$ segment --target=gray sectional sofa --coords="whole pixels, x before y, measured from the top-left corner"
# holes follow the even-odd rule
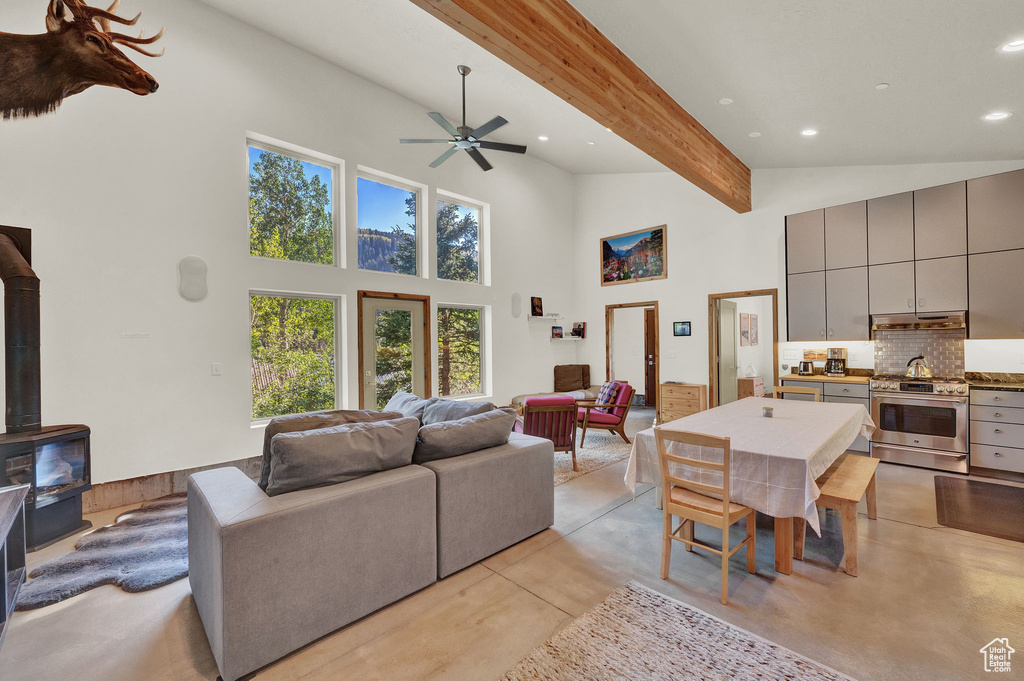
[[[189,581],[223,681],[234,681],[329,633],[549,527],[554,520],[553,449],[551,441],[513,433],[506,443],[471,453],[387,470],[333,485],[269,496],[235,467],[192,474],[188,486]]]

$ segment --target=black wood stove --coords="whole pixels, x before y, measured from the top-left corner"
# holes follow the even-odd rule
[[[0,486],[31,484],[25,504],[26,544],[34,551],[91,525],[82,519],[82,494],[91,488],[90,465],[90,429],[83,425],[61,425],[41,427],[40,368],[39,280],[31,268],[31,233],[28,229],[0,226],[0,277],[4,284],[6,425],[8,431],[0,437]]]

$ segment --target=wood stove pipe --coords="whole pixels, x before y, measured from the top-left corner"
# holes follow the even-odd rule
[[[39,280],[30,265],[18,242],[9,233],[0,233],[0,274],[5,290],[4,312],[5,320],[5,354],[6,424],[8,433],[35,431],[41,428],[40,344],[40,315],[39,311],[40,291]]]

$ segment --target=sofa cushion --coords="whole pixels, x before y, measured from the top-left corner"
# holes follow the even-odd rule
[[[596,409],[591,409],[588,424],[599,424],[616,425],[620,422],[620,418],[612,414],[604,413]],[[579,408],[577,412],[578,422],[581,423],[584,421],[587,409]]]
[[[403,414],[398,412],[359,410],[333,410],[276,417],[269,422],[265,429],[261,467],[258,484],[260,488],[266,491],[269,480],[271,456],[271,443],[274,436],[280,433],[301,431],[325,428],[346,423],[369,422],[402,418]]]
[[[410,465],[420,421],[412,416],[393,420],[345,424],[320,429],[278,434],[273,437],[269,481],[266,493],[271,496],[302,489],[337,484],[373,473]]]
[[[438,422],[456,420],[466,417],[487,412],[496,409],[495,405],[489,402],[467,402],[448,399],[437,398],[428,402],[423,411],[421,421],[424,426]]]
[[[567,392],[584,388],[586,386],[583,382],[583,365],[574,364],[572,365],[558,365],[554,367],[554,392]]]
[[[406,417],[414,417],[422,422],[425,408],[429,405],[438,400],[438,398],[429,398],[425,399],[403,391],[399,391],[392,396],[385,407],[383,411],[388,412],[399,412]]]
[[[444,421],[424,426],[419,430],[419,438],[413,456],[413,463],[420,463],[453,457],[504,444],[508,439],[516,420],[515,410],[508,408],[501,408],[451,421]]]

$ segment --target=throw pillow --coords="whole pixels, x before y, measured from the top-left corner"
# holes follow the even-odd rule
[[[599,405],[614,405],[619,385],[617,382],[609,382],[604,383],[595,403]],[[610,413],[611,407],[599,407],[594,410],[603,413]]]
[[[403,391],[399,391],[390,399],[384,409],[385,412],[392,411],[399,412],[406,417],[414,417],[418,419],[422,422],[424,411],[426,406],[436,401],[439,398],[433,398],[425,399]]]
[[[476,403],[437,398],[432,402],[426,405],[423,412],[421,421],[424,426],[438,422],[455,420],[470,416],[487,412],[496,409],[495,405],[489,402]]]
[[[274,436],[280,433],[303,431],[329,427],[346,423],[369,422],[402,418],[403,414],[396,412],[381,412],[365,410],[334,410],[276,417],[266,426],[258,486],[266,492],[269,479],[271,455],[271,443]]]
[[[554,392],[569,392],[582,389],[586,387],[583,383],[583,376],[582,365],[574,364],[576,365],[558,365],[554,367]]]
[[[327,428],[278,434],[272,440],[269,482],[266,493],[273,496],[297,490],[336,484],[378,472],[411,464],[419,423],[417,419],[408,417],[394,420],[344,424]]]
[[[419,438],[413,454],[413,462],[417,464],[456,456],[501,445],[507,442],[516,420],[515,409],[501,408],[451,421],[445,421],[423,426],[419,431]]]

